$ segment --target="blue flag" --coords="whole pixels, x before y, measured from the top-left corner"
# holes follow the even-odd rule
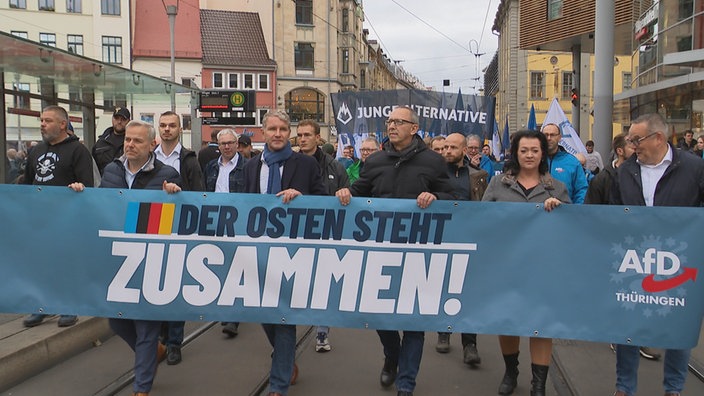
[[[531,130],[537,130],[537,123],[536,118],[535,109],[533,104],[531,104],[531,108],[530,110],[529,117],[527,125],[527,128]]]
[[[510,140],[509,131],[508,118],[506,118],[505,126],[504,128],[502,140],[502,146],[504,154],[505,154],[509,151],[510,147]]]

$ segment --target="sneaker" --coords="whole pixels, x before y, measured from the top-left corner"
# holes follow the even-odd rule
[[[46,316],[49,316],[45,314],[31,314],[30,316],[24,319],[23,324],[26,327],[34,327],[42,323]]]
[[[463,350],[463,359],[464,363],[473,366],[481,364],[481,358],[479,357],[477,348],[475,344],[467,344]]]
[[[660,359],[661,355],[652,349],[648,347],[640,347],[639,350],[641,356],[647,359],[652,360],[656,360]]]
[[[78,319],[79,318],[75,315],[61,315],[58,321],[58,327],[67,327],[72,326],[77,323]]]
[[[612,343],[608,345],[611,347],[610,348],[613,353],[616,353],[616,345]]]
[[[235,322],[228,322],[230,323],[223,322],[222,325],[223,323],[222,333],[226,334],[229,338],[233,338],[237,336],[238,334],[238,327],[239,323]]]
[[[318,332],[316,338],[316,345],[315,349],[317,353],[318,352],[322,353],[327,352],[331,350],[331,347],[328,340],[327,333],[323,332]]]
[[[450,350],[450,337],[451,333],[438,333],[438,339],[436,347],[436,351],[439,353],[448,353]]]
[[[179,364],[182,360],[182,358],[181,347],[176,345],[170,345],[168,346],[167,347],[167,353],[166,357],[167,365],[174,365]]]

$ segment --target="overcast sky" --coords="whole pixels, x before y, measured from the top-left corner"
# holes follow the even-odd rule
[[[364,0],[365,21],[364,25],[369,31],[369,38],[379,40],[386,55],[394,61],[400,61],[405,70],[419,78],[426,86],[430,86],[439,91],[443,90],[443,80],[449,78],[451,85],[444,90],[455,92],[460,88],[463,94],[474,94],[474,88],[483,87],[483,77],[478,83],[473,79],[484,74],[480,71],[489,64],[498,46],[498,40],[491,30],[500,0]],[[472,54],[484,54],[476,56]]]

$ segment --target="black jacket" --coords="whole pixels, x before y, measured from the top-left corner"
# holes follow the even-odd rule
[[[206,191],[203,174],[195,152],[182,147],[179,154],[180,168],[180,174],[182,182],[181,186],[184,191]]]
[[[181,178],[177,170],[170,166],[164,164],[155,157],[152,153],[149,159],[149,164],[137,173],[130,189],[143,189],[162,190],[164,180],[181,185]],[[121,188],[126,189],[130,188],[127,183],[125,175],[125,167],[121,159],[116,159],[105,167],[104,173],[101,181],[100,188]]]
[[[388,198],[401,198],[416,199],[421,192],[431,192],[439,199],[455,199],[448,175],[446,162],[443,157],[428,149],[426,145],[418,135],[414,135],[413,139],[409,147],[400,152],[394,150],[390,142],[385,143],[382,151],[375,152],[368,157],[358,179],[351,185],[350,190],[353,196]]]
[[[244,192],[244,165],[248,160],[241,155],[238,155],[237,163],[229,175],[229,192],[233,193]],[[218,177],[220,168],[219,163],[219,158],[211,160],[207,165],[205,171],[206,191],[214,192],[216,187]]]
[[[689,152],[680,150],[670,146],[672,150],[672,162],[667,168],[657,184],[654,196],[654,206],[669,206],[700,207],[704,202],[704,160],[695,156]],[[619,205],[645,205],[642,188],[640,165],[636,162],[637,154],[633,156],[619,166],[617,170],[617,178],[612,187],[611,203]]]
[[[114,160],[122,156],[123,152],[124,140],[125,134],[115,134],[113,127],[108,127],[98,139],[92,149],[92,155],[101,174],[102,175],[106,166]]]
[[[609,204],[612,185],[617,176],[617,172],[610,162],[604,164],[604,168],[591,180],[586,194],[584,204]]]
[[[334,196],[337,190],[349,187],[349,177],[345,168],[342,164],[331,156],[325,153],[318,147],[313,157],[317,159],[320,169],[320,173],[322,181],[326,188],[328,195]]]
[[[294,151],[291,156],[284,164],[281,179],[282,190],[292,188],[297,190],[304,195],[327,195],[327,192],[322,182],[318,163],[311,157]],[[262,162],[261,153],[252,158],[245,164],[244,169],[245,192],[250,193],[261,193],[260,188],[260,177]]]

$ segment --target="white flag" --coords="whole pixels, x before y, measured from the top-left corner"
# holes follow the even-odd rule
[[[586,153],[586,148],[572,125],[568,120],[565,114],[561,108],[556,98],[554,98],[542,124],[541,131],[544,126],[548,124],[554,124],[559,126],[562,136],[562,138],[559,144],[564,147],[566,151],[573,155],[577,153]]]
[[[500,159],[502,152],[502,146],[499,135],[498,123],[495,120],[493,131],[491,143],[491,147],[492,153],[497,160],[501,160]]]

